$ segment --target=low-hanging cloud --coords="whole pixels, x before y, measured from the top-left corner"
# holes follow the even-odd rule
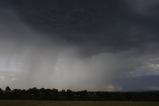
[[[94,0],[91,2],[88,0],[84,1],[78,0],[75,2],[72,0],[67,1],[62,0],[59,2],[56,0],[48,0],[45,2],[41,0],[38,1],[34,0],[23,1],[17,0],[13,1],[11,0],[7,0],[7,2],[3,1],[3,5],[0,9],[1,14],[0,21],[0,82],[1,80],[0,87],[4,87],[8,85],[14,88],[21,88],[38,87],[80,90],[84,89],[93,90],[141,90],[157,88],[159,85],[157,84],[158,78],[159,63],[158,59],[159,57],[157,49],[159,45],[158,31],[156,26],[158,26],[156,16],[146,13],[145,13],[145,9],[147,9],[148,4],[144,4],[144,13],[147,14],[148,18],[144,15],[138,15],[131,10],[139,4],[134,1],[131,9],[126,8],[132,1],[125,2],[125,0],[121,1],[117,0],[113,1],[109,0],[108,1],[102,0],[98,2]],[[155,1],[153,1],[149,4],[153,5]],[[140,79],[141,79],[141,83],[136,81]],[[145,86],[141,86],[143,81]],[[149,84],[154,81],[152,85]],[[152,79],[154,75],[155,79]]]

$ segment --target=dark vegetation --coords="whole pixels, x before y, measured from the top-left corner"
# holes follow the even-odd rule
[[[0,89],[0,99],[3,100],[93,100],[110,101],[146,101],[159,101],[159,91],[154,91],[136,92],[102,92],[100,91],[94,92],[83,90],[85,91],[72,91],[68,89],[69,90],[64,90],[58,91],[58,89],[50,89],[40,88],[42,89],[35,88],[31,88],[27,90],[17,89],[15,89],[11,90],[10,87],[6,87],[6,89],[4,90]]]

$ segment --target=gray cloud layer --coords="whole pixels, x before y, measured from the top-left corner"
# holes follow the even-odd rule
[[[159,86],[157,83],[158,79],[159,61],[158,49],[159,43],[158,31],[159,23],[157,11],[158,11],[158,1],[156,0],[149,1],[137,0],[132,1],[128,0],[99,0],[87,0],[83,1],[79,0],[21,0],[11,0],[3,1],[0,2],[0,10],[1,14],[0,21],[0,74],[0,86],[3,87],[9,85],[16,88],[26,88],[35,86],[40,87],[70,88],[76,90],[80,89],[99,90],[142,90],[157,89]],[[144,82],[144,86],[140,85]]]

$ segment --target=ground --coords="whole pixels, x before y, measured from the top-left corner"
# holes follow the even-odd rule
[[[6,100],[8,101],[4,100],[6,101],[0,101],[0,106],[159,106],[159,102],[121,102],[113,101],[115,102],[101,101],[17,101],[19,100],[14,101]]]

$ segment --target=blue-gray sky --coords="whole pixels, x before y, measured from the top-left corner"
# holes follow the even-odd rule
[[[159,42],[159,12],[159,0],[1,0],[0,3],[0,87],[3,88],[8,85],[14,88],[28,88],[36,86],[36,87],[81,90],[85,89],[92,90],[112,90],[114,91],[119,90],[123,91],[132,90],[159,90]]]

